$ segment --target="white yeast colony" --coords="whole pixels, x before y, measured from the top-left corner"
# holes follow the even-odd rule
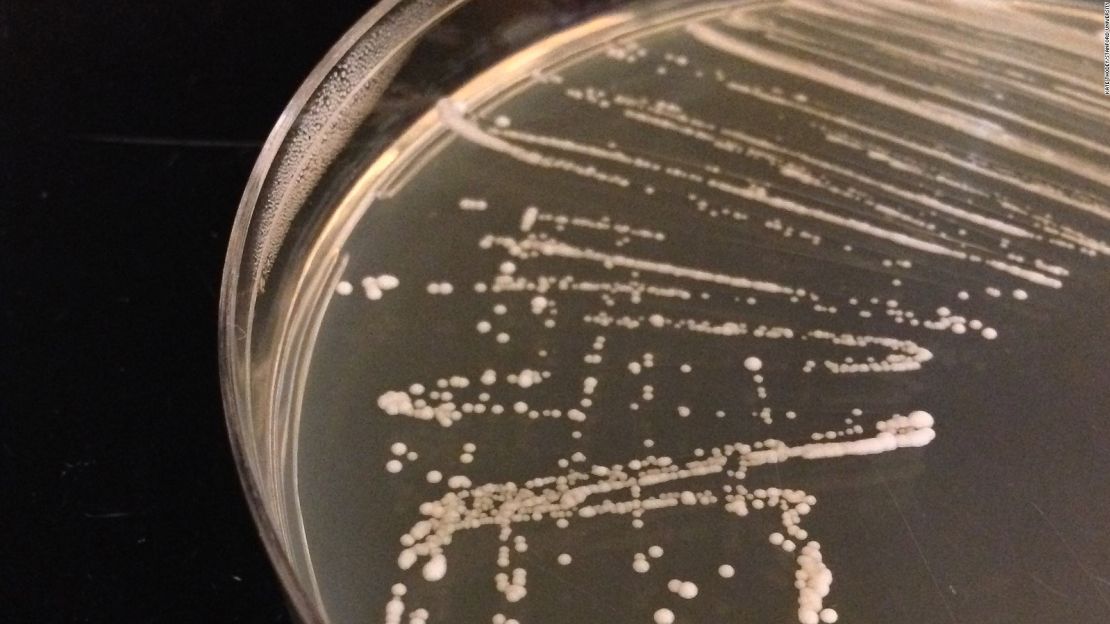
[[[449,453],[421,451],[435,466],[403,471],[417,456],[402,441],[393,441],[385,468],[392,480],[428,491],[396,558],[403,578],[433,583],[447,577],[452,546],[472,531],[497,530],[501,545],[491,560],[490,586],[507,612],[538,589],[528,582],[528,528],[546,523],[565,531],[603,516],[624,517],[633,530],[677,510],[725,513],[731,521],[762,514],[778,522],[765,541],[792,562],[799,624],[831,624],[840,618],[830,598],[834,574],[824,560],[825,548],[804,524],[819,498],[798,488],[755,486],[763,466],[808,460],[833,469],[833,459],[927,446],[935,437],[933,416],[912,406],[878,421],[864,408],[831,417],[797,401],[790,387],[805,375],[850,379],[912,375],[956,345],[1007,338],[991,319],[1064,288],[1075,267],[1110,255],[1110,246],[1081,227],[1092,219],[1110,221],[1110,209],[1101,198],[1054,183],[1050,172],[1015,171],[1004,159],[1015,154],[1105,185],[1106,146],[1004,106],[1010,93],[1105,129],[1106,113],[1091,97],[1068,96],[1083,87],[1066,71],[1075,53],[1057,46],[1050,62],[1032,67],[992,36],[974,44],[944,23],[962,19],[989,32],[992,26],[954,6],[939,14],[929,5],[797,0],[788,10],[816,25],[831,15],[856,27],[818,37],[767,7],[728,11],[617,42],[575,62],[616,65],[637,80],[591,84],[572,66],[533,72],[530,86],[568,107],[559,113],[597,121],[614,135],[575,135],[575,123],[559,124],[561,135],[529,126],[527,118],[448,99],[437,104],[439,131],[538,181],[559,179],[597,190],[597,197],[537,197],[509,206],[482,189],[467,189],[442,215],[483,233],[466,242],[489,272],[473,284],[460,279],[427,281],[422,296],[465,298],[481,304],[459,324],[489,358],[482,366],[383,390],[376,401],[382,415],[448,428],[465,419],[508,428],[541,420],[566,430],[566,449],[547,473],[476,484],[470,479],[485,457],[472,442],[443,444]],[[693,581],[668,568],[671,559],[659,544],[628,554],[620,565],[634,582],[665,588],[656,605],[628,621],[681,622],[694,601],[738,599],[744,588],[726,584],[745,571],[743,559],[711,562]],[[666,436],[626,427],[635,455],[617,463],[592,461],[591,428],[632,417],[691,427],[741,415],[757,435],[672,451]],[[747,107],[771,109],[818,137],[812,144],[784,139],[734,113]],[[805,269],[786,274],[757,256],[774,254],[823,264],[851,277],[844,288]],[[688,109],[673,100],[672,80],[689,81],[728,112]],[[387,273],[358,279],[369,299],[378,299],[401,281]],[[928,133],[893,128],[863,112],[877,109],[932,127]],[[576,551],[545,555],[545,565],[576,566],[591,554],[587,543]],[[401,621],[406,587],[397,584],[385,609],[386,622]],[[729,388],[706,387],[700,375],[724,368],[734,381]],[[673,158],[642,147],[679,144],[699,157]],[[694,398],[667,395],[674,377],[699,389]],[[720,359],[691,359],[688,344],[710,344]],[[606,341],[641,345],[635,354],[612,355]],[[512,210],[511,228],[485,220]],[[355,285],[340,280],[334,292],[350,296]],[[573,363],[554,365],[551,344]],[[632,395],[606,403],[619,388],[631,386]],[[955,87],[969,81],[985,92],[966,93]],[[641,208],[640,202],[662,202],[658,214]],[[863,37],[859,31],[892,32],[892,37]],[[428,621],[427,611],[414,609],[411,621]],[[895,74],[887,69],[892,61],[912,69]],[[493,622],[517,622],[498,611]],[[867,105],[845,106],[846,95]],[[991,149],[965,151],[975,141]],[[775,437],[785,423],[790,439]]]
[[[751,468],[798,459],[819,460],[854,455],[868,455],[927,445],[935,437],[933,417],[919,410],[906,416],[897,415],[877,423],[875,435],[842,441],[788,445],[772,438],[751,444],[735,443],[709,449],[702,457],[679,462],[668,456],[636,458],[623,465],[591,466],[585,471],[571,469],[562,474],[530,478],[522,482],[490,483],[467,489],[450,491],[440,499],[424,503],[419,509],[424,518],[402,537],[398,565],[404,571],[425,558],[422,573],[426,581],[440,580],[447,570],[446,550],[458,533],[487,527],[499,529],[502,542],[507,542],[517,526],[546,521],[564,522],[563,527],[605,515],[630,515],[639,518],[652,512],[680,506],[719,505],[739,518],[764,509],[780,511],[783,529],[792,539],[807,540],[809,536],[800,521],[818,501],[801,490],[773,488],[749,490],[741,483]],[[833,582],[831,572],[822,562],[819,542],[809,539],[796,558],[799,587],[799,621],[804,623],[836,615],[822,604]],[[523,571],[510,577],[498,572],[497,586],[511,603],[526,597]],[[648,558],[663,558],[664,550],[656,544],[634,558],[634,571],[647,574],[651,567]],[[667,587],[679,597],[690,601],[700,595],[696,583],[675,579]],[[778,532],[771,534],[770,542],[789,554],[797,549],[796,543]],[[720,577],[729,578],[736,572],[731,566],[720,566]],[[508,548],[502,547],[501,567],[509,565]],[[517,552],[523,552],[521,536],[517,536]],[[560,563],[567,566],[572,558],[560,556]],[[624,500],[614,501],[616,493],[628,496]]]

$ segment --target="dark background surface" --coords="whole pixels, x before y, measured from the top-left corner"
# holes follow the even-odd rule
[[[217,299],[224,252],[238,200],[260,145],[297,85],[342,32],[373,4],[372,0],[313,3],[306,0],[110,2],[75,3],[52,0],[0,1],[0,363],[0,517],[5,527],[0,543],[0,622],[288,622],[281,594],[242,497],[224,426],[216,358]]]

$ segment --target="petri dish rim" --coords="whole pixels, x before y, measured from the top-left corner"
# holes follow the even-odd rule
[[[281,541],[273,510],[269,509],[262,493],[269,485],[262,481],[261,463],[251,437],[252,410],[251,357],[255,302],[266,268],[265,261],[251,255],[247,247],[253,236],[266,237],[262,224],[284,207],[266,204],[266,186],[288,141],[296,136],[296,124],[328,81],[331,73],[373,29],[378,29],[391,16],[425,7],[434,17],[385,32],[383,45],[377,49],[379,63],[433,22],[435,18],[463,4],[468,0],[381,0],[346,30],[302,82],[282,111],[264,143],[248,178],[230,234],[222,276],[218,312],[218,356],[222,398],[231,449],[248,505],[261,538],[295,616],[307,624],[323,624],[327,618],[313,592],[297,574],[287,548]],[[361,77],[364,81],[373,77],[373,71]]]

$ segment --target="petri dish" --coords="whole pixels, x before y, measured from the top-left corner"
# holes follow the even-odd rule
[[[1110,609],[1108,388],[1110,111],[1100,89],[1101,16],[1082,3],[814,1],[716,2],[416,0],[380,2],[339,41],[296,93],[262,151],[242,201],[227,259],[221,306],[221,362],[228,422],[247,497],[296,615],[305,622],[519,622],[1104,622]]]

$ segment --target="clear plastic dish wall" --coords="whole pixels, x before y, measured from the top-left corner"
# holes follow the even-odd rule
[[[310,562],[294,490],[299,391],[311,347],[312,298],[320,296],[330,274],[328,218],[355,182],[357,174],[382,156],[410,124],[452,91],[489,66],[551,34],[603,12],[619,10],[626,0],[381,0],[338,41],[295,93],[262,149],[243,196],[231,238],[222,285],[220,319],[220,358],[225,410],[243,484],[264,541],[297,615],[305,622],[326,622],[312,589]]]

